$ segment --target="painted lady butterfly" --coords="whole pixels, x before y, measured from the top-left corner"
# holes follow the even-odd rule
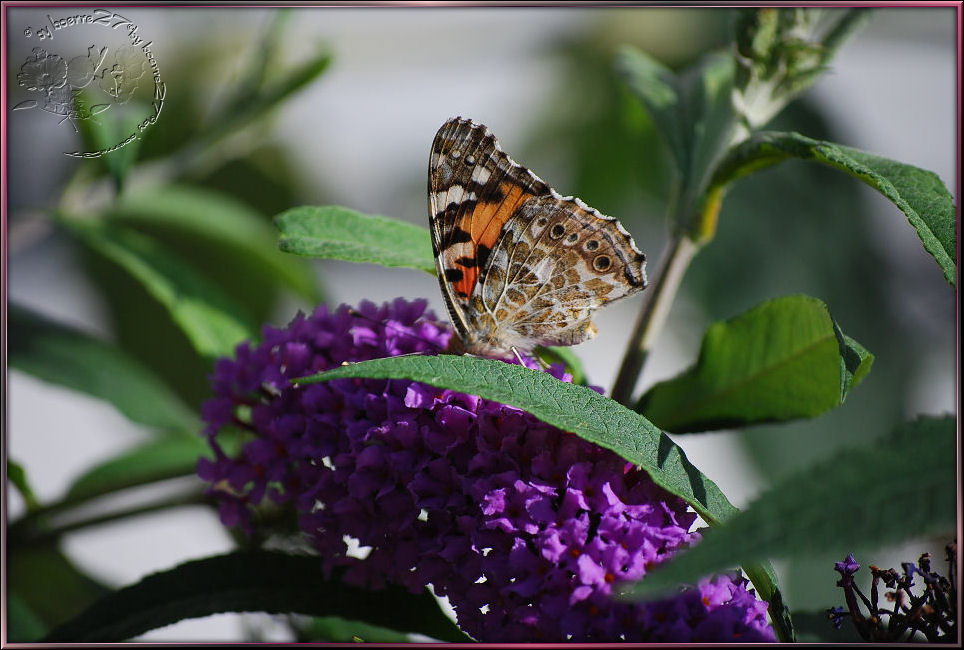
[[[484,126],[462,118],[452,118],[440,128],[433,142],[429,163],[428,190],[432,241],[441,290],[458,337],[452,351],[488,356],[507,356],[511,350],[530,352],[534,346],[570,346],[593,338],[598,331],[590,319],[595,308],[646,288],[645,257],[623,226],[614,218],[605,216],[576,198],[563,197],[527,169],[511,160],[501,149],[493,134]]]

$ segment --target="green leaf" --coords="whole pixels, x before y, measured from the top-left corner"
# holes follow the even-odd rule
[[[55,545],[45,544],[25,546],[12,544],[7,549],[7,593],[16,596],[22,606],[30,611],[31,621],[24,621],[34,633],[37,628],[37,620],[46,629],[52,628],[80,611],[90,603],[107,593],[108,589],[79,570],[72,563]]]
[[[687,127],[692,134],[690,143],[691,161],[687,171],[689,189],[692,201],[700,200],[708,185],[712,172],[730,144],[735,123],[735,118],[731,98],[733,75],[732,57],[728,55],[713,55],[705,59],[696,67],[685,71],[681,77],[689,104],[686,114],[688,121]]]
[[[30,374],[42,380],[63,386],[107,401],[133,422],[164,430],[197,431],[197,416],[152,371],[111,344],[91,337],[77,330],[56,324],[37,314],[11,304],[8,313],[9,353],[8,360],[11,367]]]
[[[932,172],[831,142],[812,139],[797,133],[777,132],[759,132],[736,148],[721,165],[713,183],[717,185],[724,185],[739,177],[756,170],[791,158],[816,161],[844,171],[877,190],[897,206],[915,229],[925,248],[935,259],[943,271],[946,279],[952,286],[956,286],[957,265],[956,260],[956,209],[951,195],[939,177]]]
[[[588,387],[563,382],[546,373],[499,361],[465,356],[440,355],[383,358],[347,365],[309,377],[296,379],[295,383],[311,383],[346,378],[385,378],[408,379],[447,389],[457,390],[522,409],[543,421],[611,450],[645,470],[659,486],[684,499],[709,523],[723,521],[736,511],[714,483],[691,464],[681,449],[645,418]]]
[[[633,46],[623,46],[618,55],[616,65],[626,83],[642,103],[673,156],[679,174],[684,173],[689,157],[690,146],[682,111],[680,94],[678,90],[679,80],[673,72],[643,51]]]
[[[851,387],[866,375],[874,357],[852,339],[842,334],[822,302],[808,296],[788,296],[768,301],[733,319],[712,325],[705,333],[697,363],[673,379],[656,384],[644,394],[637,405],[637,410],[662,429],[677,433],[707,430],[817,416],[842,403]]]
[[[28,511],[34,510],[40,505],[28,480],[24,468],[18,463],[8,458],[7,461],[7,477],[10,482],[17,490],[21,495],[25,502],[26,507]]]
[[[273,84],[262,86],[260,92],[248,101],[238,103],[235,107],[238,111],[238,119],[253,119],[262,115],[273,109],[310,84],[327,70],[332,60],[331,54],[326,50],[322,49],[314,54],[310,59],[280,75],[271,75],[267,78],[275,80]]]
[[[834,322],[834,332],[838,342],[840,358],[840,404],[844,402],[850,389],[861,381],[869,371],[874,359],[872,354],[856,341],[842,332],[838,325]]]
[[[106,216],[108,220],[138,226],[142,225],[155,226],[204,241],[212,247],[226,248],[244,264],[253,265],[259,273],[274,278],[280,283],[290,288],[311,303],[318,303],[321,299],[312,270],[301,261],[282,254],[273,246],[276,234],[266,219],[243,203],[223,194],[185,185],[174,184],[158,188],[149,188],[125,195],[114,205]]]
[[[99,98],[89,87],[78,92],[74,101],[75,110],[82,116],[76,122],[84,144],[84,153],[104,152],[94,158],[104,171],[110,174],[118,191],[123,189],[127,173],[137,159],[141,140],[141,132],[137,127],[153,109],[142,102],[132,101],[127,104],[114,103],[110,104],[97,104]],[[94,59],[99,58],[99,53],[92,51]]]
[[[666,142],[676,164],[678,178],[669,212],[681,228],[696,241],[713,232],[703,225],[699,209],[715,168],[727,149],[733,136],[736,119],[731,99],[734,72],[732,57],[728,55],[710,55],[677,76],[640,50],[629,46],[622,48],[616,65],[632,91],[638,96]]]
[[[171,434],[147,442],[96,465],[86,471],[72,483],[64,500],[79,501],[159,480],[195,474],[198,458],[211,455],[211,450],[200,436]]]
[[[632,46],[624,46],[617,57],[617,68],[630,88],[641,101],[670,149],[683,182],[696,188],[709,179],[704,177],[728,145],[734,123],[734,117],[730,95],[733,71],[732,58],[724,55],[711,55],[677,75],[644,52]]]
[[[712,480],[703,475],[686,457],[681,448],[644,418],[616,402],[587,387],[562,382],[545,373],[499,361],[465,356],[439,355],[383,358],[347,365],[309,377],[293,380],[297,383],[312,383],[346,378],[409,379],[442,388],[457,390],[523,409],[543,421],[613,451],[646,471],[657,485],[685,500],[712,526],[724,521],[737,512]],[[771,602],[770,612],[781,639],[792,638],[792,629],[771,568],[765,564],[747,567],[747,571],[760,593]]]
[[[242,310],[235,305],[212,283],[147,237],[135,232],[119,228],[108,228],[99,223],[71,219],[61,221],[91,249],[120,266],[141,283],[148,292],[167,309],[171,316],[202,356],[214,357],[232,354],[237,344],[246,339],[254,338],[255,328],[247,319]]]
[[[637,598],[663,593],[678,584],[690,582],[719,569],[764,558],[795,558],[818,554],[836,554],[842,559],[847,553],[899,542],[913,537],[954,530],[958,490],[956,474],[956,419],[952,416],[926,417],[901,425],[873,446],[865,445],[846,452],[835,452],[834,457],[795,475],[778,484],[722,526],[713,530],[698,544],[652,572],[627,592]]]
[[[273,12],[262,36],[260,41],[251,53],[252,61],[248,64],[243,77],[235,86],[236,90],[233,100],[228,104],[240,104],[247,100],[271,78],[271,72],[281,63],[278,59],[279,49],[283,44],[285,30],[291,18],[291,10],[287,8],[282,8],[277,11]]]
[[[332,57],[326,50],[318,51],[311,59],[292,69],[270,76],[277,81],[270,85],[249,86],[246,92],[234,97],[203,137],[204,141],[210,143],[266,115],[289,98],[307,86],[320,76],[330,65]]]
[[[297,613],[315,616],[339,616],[402,631],[415,632],[446,641],[464,642],[469,639],[441,612],[435,599],[427,592],[417,596],[398,586],[372,592],[346,586],[336,578],[327,580],[323,577],[319,558],[264,551],[243,551],[189,562],[169,570],[148,576],[138,583],[110,594],[97,602],[78,616],[50,632],[44,642],[118,642],[135,637],[153,629],[187,619],[225,612],[263,611],[270,613]]]
[[[288,210],[275,217],[275,222],[282,234],[278,244],[282,251],[307,256],[377,264],[390,267],[404,267],[422,270],[434,274],[436,270],[428,229],[387,217],[365,215],[344,207],[334,206],[303,206]]]
[[[17,643],[34,642],[39,640],[47,631],[47,627],[20,596],[14,593],[8,593],[6,600],[7,641]]]

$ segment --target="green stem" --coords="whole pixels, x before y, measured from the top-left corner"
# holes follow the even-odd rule
[[[683,233],[672,235],[665,248],[653,283],[646,291],[645,297],[618,374],[611,393],[613,399],[629,407],[637,380],[641,373],[649,352],[665,321],[683,276],[695,254],[699,249],[699,245]]]
[[[104,491],[95,491],[77,496],[68,496],[56,502],[41,505],[31,510],[13,525],[19,525],[23,522],[34,522],[44,518],[52,517],[82,506],[94,500],[115,494],[121,490],[127,490],[174,479],[197,476],[193,468],[186,471],[175,471],[168,474],[156,474],[145,477],[141,480],[134,480],[121,486],[113,486]]]
[[[8,531],[8,540],[11,546],[35,545],[57,539],[63,535],[80,529],[166,509],[194,505],[205,505],[211,502],[201,491],[193,490],[183,494],[166,498],[150,503],[134,506],[57,525],[47,527],[34,516],[25,517],[11,525]]]

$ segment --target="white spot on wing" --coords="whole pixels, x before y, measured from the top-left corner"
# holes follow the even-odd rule
[[[532,269],[533,274],[538,278],[540,282],[547,282],[551,276],[552,270],[554,266],[554,260],[549,257],[543,257]]]
[[[449,259],[457,259],[461,257],[469,257],[473,256],[475,252],[473,244],[469,242],[463,242],[450,245],[449,247],[444,250],[445,257]]]
[[[489,179],[491,175],[490,171],[483,166],[477,166],[473,171],[472,176],[472,180],[480,184],[484,185]]]
[[[473,192],[466,192],[464,188],[460,185],[451,185],[448,189],[434,193],[433,200],[437,210],[442,210],[452,203],[461,203],[465,201],[473,201],[477,199],[477,195]]]

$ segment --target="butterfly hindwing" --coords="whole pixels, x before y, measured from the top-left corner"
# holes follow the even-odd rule
[[[614,219],[604,216],[576,199],[545,195],[531,200],[507,223],[503,237],[492,258],[492,267],[486,275],[481,292],[483,305],[499,321],[538,345],[573,345],[592,336],[594,329],[590,322],[591,312],[607,303],[639,291],[645,286],[646,280],[642,265],[646,257],[637,250],[630,236]]]

